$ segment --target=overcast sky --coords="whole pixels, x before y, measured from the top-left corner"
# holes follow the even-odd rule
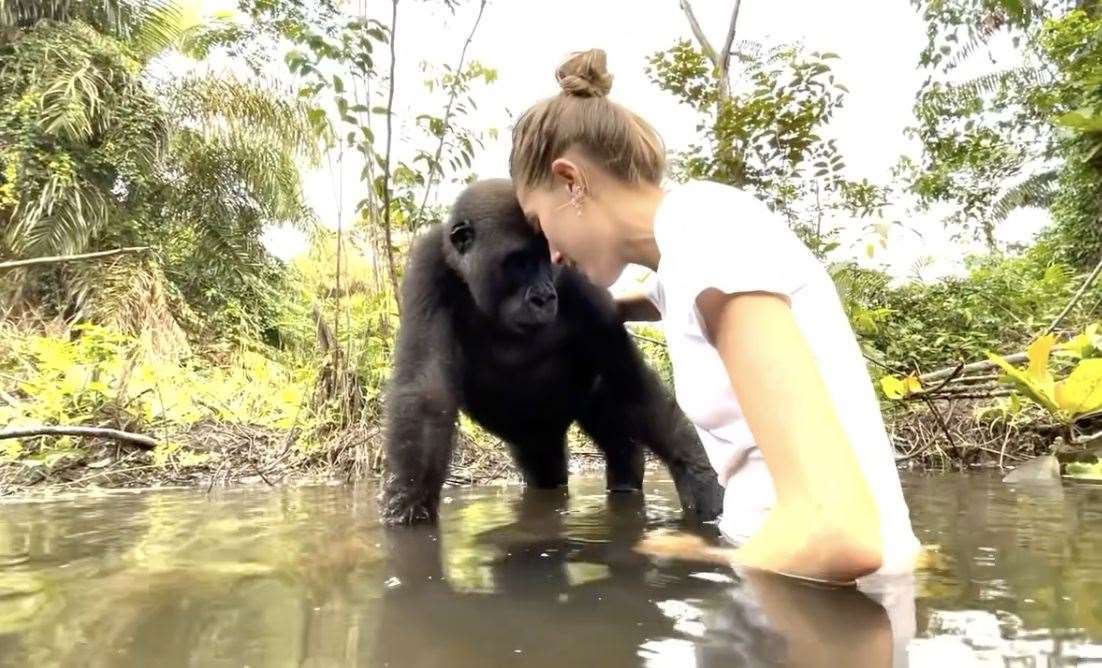
[[[490,0],[469,55],[498,71],[498,82],[475,91],[480,112],[467,122],[473,127],[498,127],[501,134],[477,157],[474,167],[480,177],[506,176],[510,125],[516,114],[541,97],[556,93],[553,70],[568,52],[594,47],[606,49],[614,81],[611,97],[648,118],[673,151],[685,146],[695,138],[695,115],[648,81],[644,72],[648,55],[692,35],[677,0]],[[925,38],[921,21],[907,0],[743,0],[738,26],[739,38],[768,43],[800,40],[810,49],[840,54],[834,66],[839,79],[851,92],[827,134],[837,138],[851,178],[886,183],[889,170],[903,152],[915,152],[902,133],[911,120],[914,94],[924,77],[916,63]],[[453,17],[434,0],[415,2],[407,0],[399,5],[397,109],[424,111],[427,103],[420,61],[454,64],[476,14],[477,0],[467,0]],[[953,270],[970,247],[951,242],[937,214],[918,215],[899,208],[887,217],[901,219],[909,229],[893,231],[886,251],[879,251],[872,263],[886,263],[895,275],[907,274],[917,259],[928,254],[938,261],[922,273],[930,278]],[[347,162],[343,170],[329,163],[305,177],[308,198],[324,223],[335,227],[338,211],[347,218],[363,194],[358,167]],[[693,9],[713,44],[722,44],[732,5],[731,0],[693,0]],[[1000,236],[1007,240],[1028,240],[1047,219],[1040,211],[1018,212],[1002,226]],[[302,239],[293,233],[273,232],[266,239],[274,252],[286,257],[302,249]],[[371,15],[389,22],[390,1],[366,0]],[[863,249],[865,242],[852,221],[836,220],[850,230],[846,240]],[[202,0],[205,12],[233,6],[231,0]],[[991,66],[985,54],[972,68],[975,72]],[[445,202],[456,190],[443,187],[440,194]]]

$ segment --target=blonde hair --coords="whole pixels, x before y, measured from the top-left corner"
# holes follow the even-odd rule
[[[551,163],[576,146],[590,159],[624,182],[632,184],[643,183],[657,185],[661,182],[665,167],[665,149],[659,134],[642,118],[606,97],[611,89],[613,77],[607,70],[607,55],[602,49],[575,53],[557,68],[556,78],[562,90],[559,94],[536,103],[521,116],[513,130],[513,140],[510,158],[510,173],[515,185],[529,189],[542,185],[551,180]]]

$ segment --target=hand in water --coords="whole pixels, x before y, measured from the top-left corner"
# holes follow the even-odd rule
[[[871,574],[880,568],[882,561],[882,544],[878,517],[874,514],[863,518],[851,513],[846,514],[846,525],[828,524],[806,510],[790,510],[778,505],[768,516],[760,529],[732,555],[732,562],[738,565],[827,584],[854,585],[857,578]]]
[[[734,556],[738,549],[710,545],[701,537],[687,533],[667,531],[654,531],[645,536],[634,548],[637,552],[658,557],[732,565]]]
[[[849,533],[845,536],[833,535],[820,527],[810,526],[804,517],[786,516],[775,510],[760,530],[744,545],[736,548],[710,545],[698,536],[680,533],[656,532],[644,538],[636,547],[637,551],[654,556],[727,564],[734,568],[749,568],[817,583],[836,586],[854,586],[856,578],[874,572],[879,566],[878,540],[870,547],[855,543]]]

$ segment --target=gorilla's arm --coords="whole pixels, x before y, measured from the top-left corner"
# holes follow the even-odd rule
[[[701,445],[696,431],[657,376],[647,365],[629,337],[616,305],[606,290],[567,274],[560,283],[560,304],[574,323],[592,323],[592,330],[587,333],[586,353],[599,371],[600,379],[591,408],[600,419],[612,421],[612,428],[626,430],[632,439],[650,448],[668,468],[674,480],[684,510],[706,521],[717,517],[722,509],[722,489]]]
[[[440,256],[440,235],[430,233],[419,240],[411,254],[402,289],[403,316],[397,338],[395,363],[386,398],[385,452],[388,469],[384,482],[382,512],[386,524],[408,524],[436,521],[440,490],[445,480],[453,446],[453,438],[459,402],[459,372],[460,356],[453,331],[448,302],[451,278]]]
[[[625,322],[653,322],[661,320],[661,314],[649,298],[641,294],[630,294],[617,297],[615,303],[621,320]]]

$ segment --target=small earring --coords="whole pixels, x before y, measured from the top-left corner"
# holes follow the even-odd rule
[[[575,209],[578,217],[581,217],[582,213],[582,199],[584,196],[584,191],[580,185],[576,188],[571,190],[571,204]]]

